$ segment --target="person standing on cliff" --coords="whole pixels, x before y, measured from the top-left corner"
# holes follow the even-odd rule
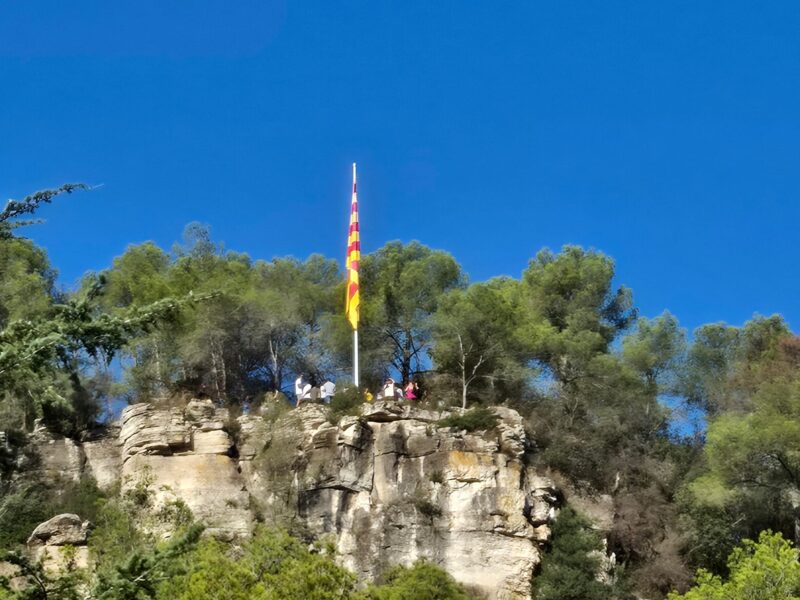
[[[302,401],[310,399],[311,384],[304,383],[302,373],[296,378],[295,384],[296,406],[299,406]]]
[[[336,391],[336,385],[328,378],[321,387],[321,398],[325,404],[330,404],[330,403],[334,396]]]

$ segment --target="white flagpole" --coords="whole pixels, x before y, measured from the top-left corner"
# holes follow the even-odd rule
[[[354,331],[354,384],[357,389],[359,386],[359,372],[358,349],[358,332],[356,328]]]
[[[358,333],[357,326],[354,330],[353,345],[354,343],[354,384],[356,388],[359,388],[359,356]],[[353,166],[353,179],[354,193],[356,193],[356,164],[354,161]],[[359,230],[360,228],[360,212],[359,214]],[[360,231],[359,233],[359,243],[360,241]]]

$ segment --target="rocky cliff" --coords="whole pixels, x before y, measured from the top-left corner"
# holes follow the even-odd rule
[[[124,409],[119,424],[83,442],[54,437],[39,429],[35,435],[43,475],[76,479],[92,475],[101,487],[131,486],[147,478],[159,503],[181,498],[214,535],[228,540],[247,535],[258,520],[291,525],[315,536],[333,536],[344,564],[365,579],[372,579],[390,564],[409,564],[422,556],[444,567],[453,577],[492,598],[529,598],[531,579],[540,560],[540,547],[550,536],[549,523],[554,513],[555,491],[552,483],[524,464],[527,441],[520,416],[513,410],[497,407],[498,425],[488,430],[471,432],[436,425],[445,414],[392,403],[364,404],[361,416],[349,416],[331,424],[325,407],[308,403],[272,421],[252,414],[235,419],[209,401],[193,400],[186,407],[167,409],[144,403]]]

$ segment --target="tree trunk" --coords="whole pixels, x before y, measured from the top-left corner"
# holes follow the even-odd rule
[[[159,348],[158,340],[154,340],[153,343],[156,368],[156,378],[157,392],[161,392],[164,388],[162,377],[162,373],[161,360]]]
[[[792,512],[794,525],[794,540],[795,546],[800,545],[800,490],[793,488],[787,491],[789,502],[792,508]]]
[[[460,334],[457,335],[458,338],[460,355],[461,358],[460,361],[462,380],[462,409],[466,409],[467,395],[467,386],[468,386],[466,374],[466,357],[464,353],[463,342],[462,338]]]
[[[404,383],[408,382],[410,377],[411,347],[411,336],[407,333],[405,337],[403,351],[403,356],[401,366],[401,381]]]
[[[224,357],[224,354],[219,344],[218,345],[218,349],[219,357],[221,368],[221,376],[222,380],[221,384],[223,396],[223,399],[227,399],[227,369]]]
[[[212,370],[212,375],[214,383],[217,402],[221,397],[220,380],[219,373],[219,369],[216,351],[212,341],[211,348]]]
[[[278,358],[274,342],[270,336],[269,342],[270,362],[272,363],[273,383],[276,392],[282,388],[282,378],[280,370]]]

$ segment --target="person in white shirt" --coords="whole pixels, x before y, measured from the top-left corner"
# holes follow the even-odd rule
[[[310,399],[310,395],[311,385],[303,382],[303,378],[301,373],[296,379],[295,384],[296,406],[298,406],[302,401]]]
[[[382,391],[382,398],[385,400],[395,399],[396,395],[396,386],[395,381],[391,378],[387,378]]]
[[[323,384],[321,387],[321,397],[324,403],[329,404],[335,395],[336,387],[334,383],[328,379]]]

